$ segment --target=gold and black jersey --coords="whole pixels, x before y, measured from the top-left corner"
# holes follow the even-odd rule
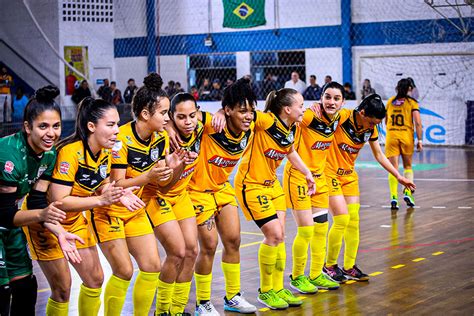
[[[242,132],[238,135],[233,134],[226,126],[222,132],[216,132],[212,126],[211,121],[212,117],[209,113],[203,112],[203,131],[199,156],[193,175],[189,183],[189,189],[196,191],[217,191],[223,188],[225,184],[228,180],[229,176],[239,161],[250,137],[253,129],[254,124],[253,121],[248,132]]]
[[[413,111],[419,111],[419,106],[416,100],[411,98],[407,98],[395,99],[395,97],[391,97],[387,102],[387,107],[386,105],[387,113],[386,119],[387,121],[387,136],[397,138],[404,138],[407,136],[413,138],[414,133],[413,116]]]
[[[66,145],[59,150],[55,167],[53,171],[51,182],[72,187],[70,196],[86,197],[91,196],[104,182],[110,176],[111,160],[111,150],[107,149],[102,149],[97,156],[93,154],[87,144],[81,141],[77,141]],[[67,217],[65,222],[73,222],[73,220],[81,212],[68,212]]]
[[[360,150],[361,150],[367,141],[376,141],[378,138],[378,132],[377,127],[370,129],[358,129],[358,125],[356,119],[356,111],[352,110],[350,115],[344,120],[340,119],[338,126],[334,135],[333,143],[330,147],[326,164],[325,173],[331,176],[334,175],[346,175],[353,172],[356,160]]]
[[[291,150],[293,145],[296,129],[296,125],[288,126],[277,116],[272,113],[264,113],[256,110],[255,121],[255,131],[243,154],[236,177],[236,181],[252,184],[256,184],[271,185],[276,179],[276,170],[286,156]]]

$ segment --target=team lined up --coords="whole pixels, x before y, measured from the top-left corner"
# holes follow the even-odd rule
[[[15,159],[0,153],[1,183],[1,235],[6,269],[0,269],[0,299],[4,310],[12,295],[11,310],[25,315],[33,313],[37,287],[27,253],[19,250],[25,242],[19,226],[23,226],[33,259],[37,260],[51,287],[51,294],[46,307],[46,315],[67,315],[71,284],[68,259],[82,280],[79,298],[79,315],[97,315],[104,278],[96,246],[97,242],[114,272],[103,290],[105,315],[120,315],[133,271],[130,255],[134,257],[140,269],[133,290],[133,305],[135,315],[148,315],[156,292],[156,314],[183,314],[187,305],[193,275],[196,287],[196,315],[219,315],[211,302],[212,267],[219,237],[223,244],[222,265],[225,281],[224,310],[253,314],[257,309],[241,295],[240,276],[240,227],[236,197],[247,219],[255,222],[265,236],[258,252],[260,287],[257,300],[273,310],[302,305],[302,301],[283,285],[286,257],[284,240],[286,209],[290,208],[299,227],[292,248],[292,272],[289,285],[300,293],[316,293],[318,288],[337,289],[346,279],[367,280],[368,276],[355,265],[359,239],[359,200],[358,177],[353,166],[360,150],[368,140],[376,160],[406,188],[414,191],[413,182],[401,176],[381,151],[376,127],[387,112],[379,96],[369,96],[354,110],[341,109],[344,103],[344,88],[335,81],[325,86],[320,103],[305,111],[301,94],[291,88],[270,92],[263,112],[256,110],[256,98],[247,79],[241,79],[224,90],[223,108],[213,115],[199,110],[191,94],[179,93],[170,101],[161,87],[163,82],[158,74],[149,74],[133,99],[132,106],[135,120],[120,127],[117,109],[106,101],[86,98],[79,105],[75,133],[57,144],[57,155],[54,146],[60,135],[60,110],[54,100],[59,91],[50,87],[38,91],[25,110],[25,130],[0,140],[1,145],[15,153]],[[18,304],[19,294],[13,289],[19,281],[30,292],[28,304]],[[288,157],[282,187],[275,174],[284,157]],[[345,242],[344,267],[340,269],[337,263],[343,237]],[[311,250],[310,276],[304,275],[309,245]],[[166,260],[160,261],[156,239],[166,251]],[[228,177],[240,160],[233,188]],[[28,193],[22,208],[18,213],[15,203]],[[328,234],[328,210],[334,218]]]

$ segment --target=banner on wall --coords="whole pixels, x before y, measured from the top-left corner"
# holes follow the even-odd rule
[[[265,0],[247,0],[243,1],[237,0],[223,0],[224,12],[224,18],[223,27],[234,28],[249,28],[267,24],[266,23],[265,14]]]
[[[88,76],[89,67],[88,64],[88,50],[87,46],[64,46],[64,57],[67,62],[82,73]],[[65,65],[65,87],[66,95],[72,95],[75,89],[79,87],[81,81],[85,79],[74,72],[69,68]]]

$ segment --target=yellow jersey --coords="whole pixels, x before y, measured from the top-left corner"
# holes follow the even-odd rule
[[[359,152],[367,141],[376,141],[378,138],[378,132],[377,128],[371,129],[358,129],[358,125],[356,119],[357,110],[351,110],[349,116],[344,120],[339,120],[338,128],[334,134],[334,138],[333,143],[329,150],[325,171],[328,176],[339,175],[346,175],[351,174],[354,170],[355,162],[359,153]]]
[[[387,136],[395,137],[399,136],[403,137],[408,134],[412,139],[414,134],[413,115],[412,116],[413,111],[419,111],[419,106],[416,100],[409,98],[395,99],[395,97],[391,97],[387,102],[386,108],[387,112]]]
[[[51,182],[72,187],[70,195],[80,197],[88,197],[94,194],[96,190],[100,187],[109,176],[111,167],[111,150],[107,149],[102,149],[97,156],[92,153],[88,145],[80,140],[66,145],[59,150],[55,167],[53,171]],[[80,216],[81,212],[67,212],[66,220],[61,223],[69,226]]]
[[[211,124],[212,117],[209,113],[203,112],[203,133],[200,148],[199,157],[192,176],[188,186],[191,190],[203,192],[209,192],[218,191],[222,189],[228,180],[229,176],[239,161],[250,137],[253,129],[254,123],[252,122],[249,130],[238,135],[234,135],[226,126],[222,132],[216,132]]]
[[[277,116],[272,113],[267,113],[256,111],[255,118],[255,132],[243,154],[241,162],[238,169],[235,182],[250,184],[260,184],[268,186],[273,185],[276,179],[276,170],[280,165],[282,161],[291,150],[294,142],[295,137],[296,125],[288,126]]]

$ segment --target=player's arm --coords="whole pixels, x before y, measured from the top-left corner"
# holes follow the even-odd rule
[[[130,178],[126,178],[126,166],[123,168],[114,167],[113,164],[110,175],[110,180],[115,182],[116,186],[125,188],[136,187],[141,187],[156,179],[157,173],[157,168],[156,166],[145,172],[137,176]]]
[[[291,153],[288,153],[287,157],[289,161],[293,166],[295,168],[305,175],[306,180],[308,185],[308,195],[312,195],[316,192],[315,183],[311,172],[299,155],[294,149],[293,145],[290,152]]]
[[[390,162],[383,153],[378,140],[370,140],[369,143],[374,157],[382,167],[390,173],[396,178],[399,183],[410,189],[414,191],[416,187],[414,183],[409,180],[401,175],[398,171]]]
[[[417,136],[417,151],[422,151],[422,146],[423,132],[421,118],[420,112],[417,110],[413,110],[412,113],[413,118],[416,132]]]

